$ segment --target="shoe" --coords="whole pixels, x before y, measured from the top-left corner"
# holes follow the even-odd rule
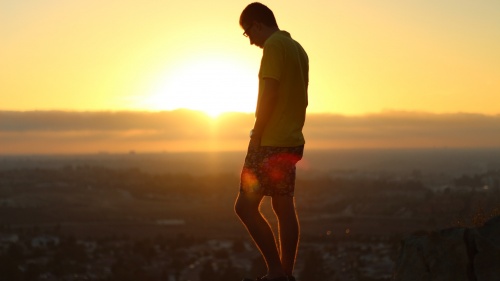
[[[290,279],[288,277],[284,276],[280,277],[270,279],[266,277],[259,277],[256,279],[245,278],[241,281],[289,281]],[[293,281],[295,281],[294,278]]]
[[[286,277],[288,276],[281,276],[283,277],[279,277],[270,279],[266,277],[257,278],[257,281],[286,281],[290,280]]]
[[[287,276],[288,280],[289,281],[296,281],[295,277],[293,276]]]

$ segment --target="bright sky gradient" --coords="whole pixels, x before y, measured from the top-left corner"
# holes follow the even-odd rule
[[[252,112],[255,106],[258,68],[262,51],[249,43],[238,25],[238,17],[248,1],[162,1],[140,0],[102,1],[33,0],[27,1],[0,0],[0,110],[170,110],[183,107],[215,114],[225,111]],[[471,112],[483,114],[500,114],[500,0],[443,0],[327,1],[321,0],[299,1],[283,1],[272,0],[263,2],[275,12],[280,28],[289,31],[307,50],[310,60],[310,113],[364,114],[389,110],[420,111],[438,113]]]

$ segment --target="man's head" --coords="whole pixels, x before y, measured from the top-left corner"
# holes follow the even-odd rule
[[[279,29],[276,20],[272,11],[266,6],[260,3],[256,2],[248,5],[243,11],[240,16],[239,24],[243,28],[244,32],[243,35],[250,38],[250,43],[263,48],[264,43],[270,35]]]

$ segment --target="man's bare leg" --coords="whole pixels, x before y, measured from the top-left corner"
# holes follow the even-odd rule
[[[259,209],[263,196],[261,195],[250,193],[240,193],[236,201],[235,208],[236,213],[242,221],[261,253],[266,263],[268,270],[267,277],[272,278],[280,277],[285,275],[282,266],[275,239],[274,235],[270,226],[266,219],[262,215]]]
[[[294,197],[286,196],[274,196],[272,199],[272,203],[273,209],[278,219],[279,237],[280,253],[282,266],[287,276],[292,276],[296,258],[299,240],[299,236],[300,230],[298,218],[296,213]]]

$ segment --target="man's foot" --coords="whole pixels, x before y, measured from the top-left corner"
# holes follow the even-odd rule
[[[257,281],[288,281],[288,278],[285,276],[278,277],[274,278],[270,278],[266,276],[258,278],[257,277]]]
[[[290,279],[285,276],[283,276],[275,278],[269,278],[265,276],[263,277],[259,277],[256,279],[244,278],[243,281],[289,281]],[[293,281],[295,281],[294,278]]]

